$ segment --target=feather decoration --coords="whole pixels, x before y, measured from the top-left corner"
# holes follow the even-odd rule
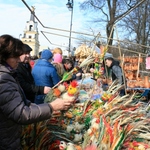
[[[101,51],[100,57],[100,61],[101,63],[104,59],[104,57],[108,49],[108,45],[105,46],[101,45],[100,47]]]
[[[65,72],[63,75],[62,79],[63,81],[67,81],[71,79],[72,78],[72,74],[74,73],[70,72]]]

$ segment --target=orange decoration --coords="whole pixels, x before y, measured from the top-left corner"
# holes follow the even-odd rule
[[[56,88],[52,91],[54,92],[54,96],[59,97],[61,94],[60,90],[57,88]]]

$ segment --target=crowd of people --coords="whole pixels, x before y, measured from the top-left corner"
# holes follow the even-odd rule
[[[58,98],[50,103],[44,103],[44,99],[46,95],[51,89],[54,86],[62,79],[64,73],[71,71],[75,66],[79,65],[80,62],[76,59],[72,58],[64,58],[62,50],[60,48],[56,48],[53,50],[45,49],[39,53],[39,57],[31,57],[29,53],[33,50],[29,45],[25,44],[20,40],[10,35],[1,35],[0,38],[0,134],[1,132],[0,141],[0,150],[20,150],[21,148],[20,140],[21,130],[21,126],[24,125],[34,123],[45,120],[50,118],[53,112],[63,110],[67,110],[74,102],[68,99],[64,100]],[[117,78],[122,85],[124,83],[123,79],[123,75],[119,62],[114,59],[112,54],[107,53],[104,58],[106,66],[111,69],[112,73],[111,74],[113,82]],[[71,77],[70,81],[75,80],[81,80],[83,72],[82,68]],[[122,91],[122,95],[125,93]]]
[[[43,82],[42,85],[37,85],[31,72],[31,66],[29,65],[29,61],[30,53],[31,49],[20,40],[10,35],[1,35],[0,38],[0,135],[1,133],[0,140],[0,150],[21,150],[21,143],[20,139],[21,133],[21,129],[22,125],[26,125],[29,124],[34,123],[48,119],[51,117],[53,112],[62,110],[66,110],[72,105],[73,101],[68,99],[64,100],[60,98],[56,98],[53,102],[49,103],[38,104],[34,103],[34,98],[38,95],[46,94],[51,88],[46,85],[49,85]],[[45,65],[51,65],[48,62],[48,57],[46,60],[44,57],[43,61],[47,61]],[[36,62],[37,66],[41,63],[39,60]]]

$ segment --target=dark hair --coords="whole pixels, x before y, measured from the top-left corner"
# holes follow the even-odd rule
[[[109,60],[113,61],[114,59],[112,57],[108,57],[106,58],[105,59],[105,60]]]
[[[71,64],[72,66],[69,70],[69,71],[73,69],[74,68],[74,64],[72,60],[70,58],[66,58],[62,60],[62,64],[64,65],[65,64]]]
[[[42,52],[41,50],[38,54],[39,54],[40,57],[42,53]]]
[[[31,55],[31,60],[35,60],[38,59],[38,56],[36,55],[32,56]]]
[[[65,64],[69,64],[69,63],[73,65],[73,61],[71,59],[67,58],[66,58],[62,60],[62,63]]]
[[[1,35],[0,38],[0,63],[4,63],[6,60],[7,59],[11,57],[18,57],[23,54],[23,44],[21,40],[17,39],[10,35],[4,34],[6,35]]]
[[[28,44],[24,44],[23,49],[23,53],[30,53],[28,52],[32,51],[32,49]]]

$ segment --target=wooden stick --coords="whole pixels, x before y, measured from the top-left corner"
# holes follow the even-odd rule
[[[123,77],[123,81],[125,86],[124,85],[125,89],[125,94],[127,94],[126,85],[126,81],[123,67],[124,63],[124,53],[123,56],[123,60],[119,63],[121,63],[121,68]],[[114,29],[116,29],[116,33],[118,45],[118,47],[120,58],[122,57],[121,51],[120,42],[119,40],[117,28]]]
[[[138,61],[138,66],[136,78],[137,80],[138,78],[140,66],[140,62],[141,54],[139,54]]]
[[[123,78],[125,87],[125,94],[127,94],[127,90],[126,88],[127,84],[126,86],[126,80],[124,71],[123,67],[124,63],[124,54],[123,54],[122,67]]]

